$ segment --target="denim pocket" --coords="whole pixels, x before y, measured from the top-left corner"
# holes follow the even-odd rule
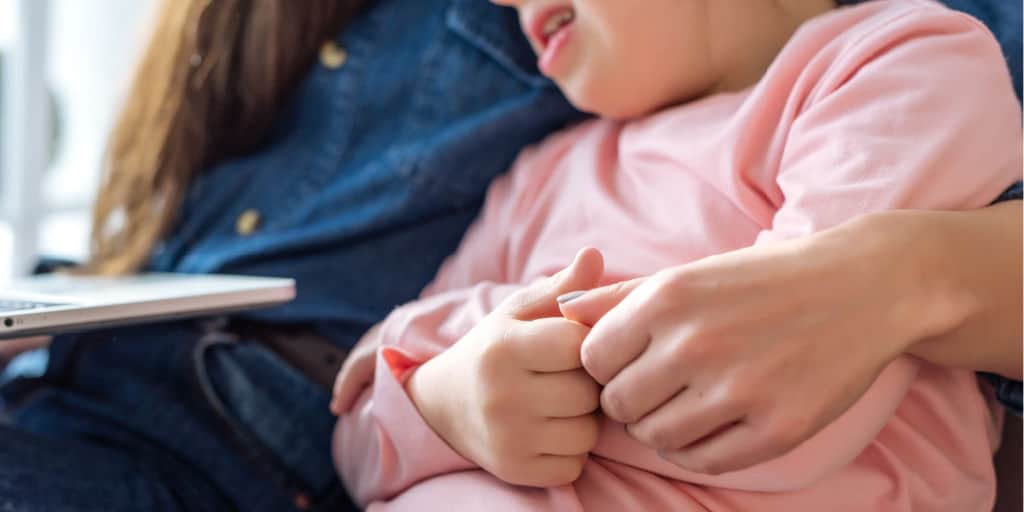
[[[337,482],[329,447],[335,419],[328,409],[329,397],[326,391],[278,358],[275,354],[257,343],[217,342],[205,344],[201,341],[197,348],[195,364],[200,365],[200,384],[212,406],[221,414],[253,458],[272,467],[264,468],[279,476],[276,480],[290,491],[309,490],[314,498],[326,492]]]

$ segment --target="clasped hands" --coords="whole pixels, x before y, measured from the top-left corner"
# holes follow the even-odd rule
[[[603,273],[603,258],[596,249],[583,249],[567,269],[516,292],[449,349],[418,368],[405,384],[410,397],[430,427],[461,455],[508,483],[545,487],[570,483],[577,478],[599,438],[599,413],[624,424],[631,437],[656,450],[666,460],[692,472],[715,474],[741,469],[780,456],[817,432],[853,404],[898,351],[873,348],[885,344],[860,344],[843,336],[823,338],[842,316],[825,318],[819,313],[792,322],[769,321],[817,298],[812,286],[757,294],[757,286],[774,286],[784,273],[762,283],[745,268],[742,251],[711,263],[713,271],[703,271],[701,263],[667,270],[644,278],[595,288]],[[354,349],[337,378],[332,408],[338,414],[348,409],[372,379],[378,338],[372,331]],[[838,359],[827,348],[840,346],[852,356]],[[870,325],[855,328],[871,336]]]

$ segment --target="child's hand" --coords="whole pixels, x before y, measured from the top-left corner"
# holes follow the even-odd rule
[[[599,252],[593,249],[583,249],[570,267],[511,296],[452,347],[418,369],[407,382],[408,392],[427,423],[456,451],[499,478],[511,484],[547,487],[567,484],[576,480],[598,438],[599,422],[595,413],[599,404],[600,387],[581,367],[580,348],[589,328],[560,317],[556,298],[567,291],[595,287],[603,271],[603,261]]]
[[[332,400],[330,404],[330,409],[336,416],[349,411],[365,388],[372,383],[374,376],[377,350],[381,343],[379,334],[380,324],[378,323],[365,333],[353,348],[346,358],[334,382]]]

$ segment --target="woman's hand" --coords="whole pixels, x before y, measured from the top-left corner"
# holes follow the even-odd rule
[[[52,339],[50,336],[39,336],[35,337],[19,338],[5,340],[0,340],[0,369],[4,368],[13,358],[25,352],[41,348],[48,346]]]
[[[377,349],[382,345],[379,332],[381,324],[379,322],[366,332],[349,353],[340,370],[334,383],[332,400],[330,404],[330,410],[336,415],[340,415],[349,411],[366,388],[372,384],[375,371]]]
[[[995,373],[1017,380],[1022,379],[1022,330],[1024,306],[1022,290],[1022,235],[1024,231],[1021,200],[1013,200],[978,210],[963,212],[917,212],[907,215],[914,222],[905,231],[914,230],[937,240],[939,249],[929,255],[927,267],[932,274],[944,278],[946,282],[943,288],[973,304],[970,315],[953,329],[922,340],[909,347],[908,353],[941,365]]]
[[[805,239],[741,250],[661,272],[648,278],[597,289],[561,304],[564,316],[594,327],[582,346],[582,362],[590,374],[604,386],[600,403],[605,415],[626,424],[630,434],[681,467],[697,472],[719,473],[740,469],[778,457],[821,430],[853,404],[868,388],[882,369],[916,340],[948,330],[962,320],[970,309],[969,302],[948,299],[917,257],[936,248],[909,232],[896,245],[875,226],[855,222]]]
[[[546,487],[568,484],[577,479],[598,437],[599,422],[595,413],[599,400],[599,387],[581,367],[580,347],[589,329],[580,324],[560,317],[556,297],[567,291],[590,288],[596,284],[603,270],[602,258],[595,249],[582,250],[572,265],[555,276],[538,282],[512,295],[453,346],[416,370],[407,382],[407,390],[425,420],[454,450],[500,479],[513,484]]]

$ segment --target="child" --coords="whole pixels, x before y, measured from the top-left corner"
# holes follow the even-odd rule
[[[961,209],[983,206],[1019,177],[1022,166],[1020,113],[998,46],[981,24],[926,0],[883,0],[837,10],[831,0],[504,0],[516,7],[545,74],[553,78],[576,106],[604,117],[568,130],[523,153],[510,173],[493,184],[481,217],[420,299],[397,310],[361,345],[376,350],[374,383],[336,427],[334,447],[337,466],[356,499],[372,509],[773,511],[780,510],[966,511],[991,509],[994,480],[991,462],[995,424],[972,374],[902,357],[890,364],[857,403],[819,434],[780,458],[722,476],[690,473],[665,461],[597,412],[599,387],[581,369],[579,349],[588,328],[560,317],[556,297],[563,293],[632,278],[722,252],[809,234],[871,211],[896,208]],[[588,246],[566,270],[546,279],[583,246]]]

